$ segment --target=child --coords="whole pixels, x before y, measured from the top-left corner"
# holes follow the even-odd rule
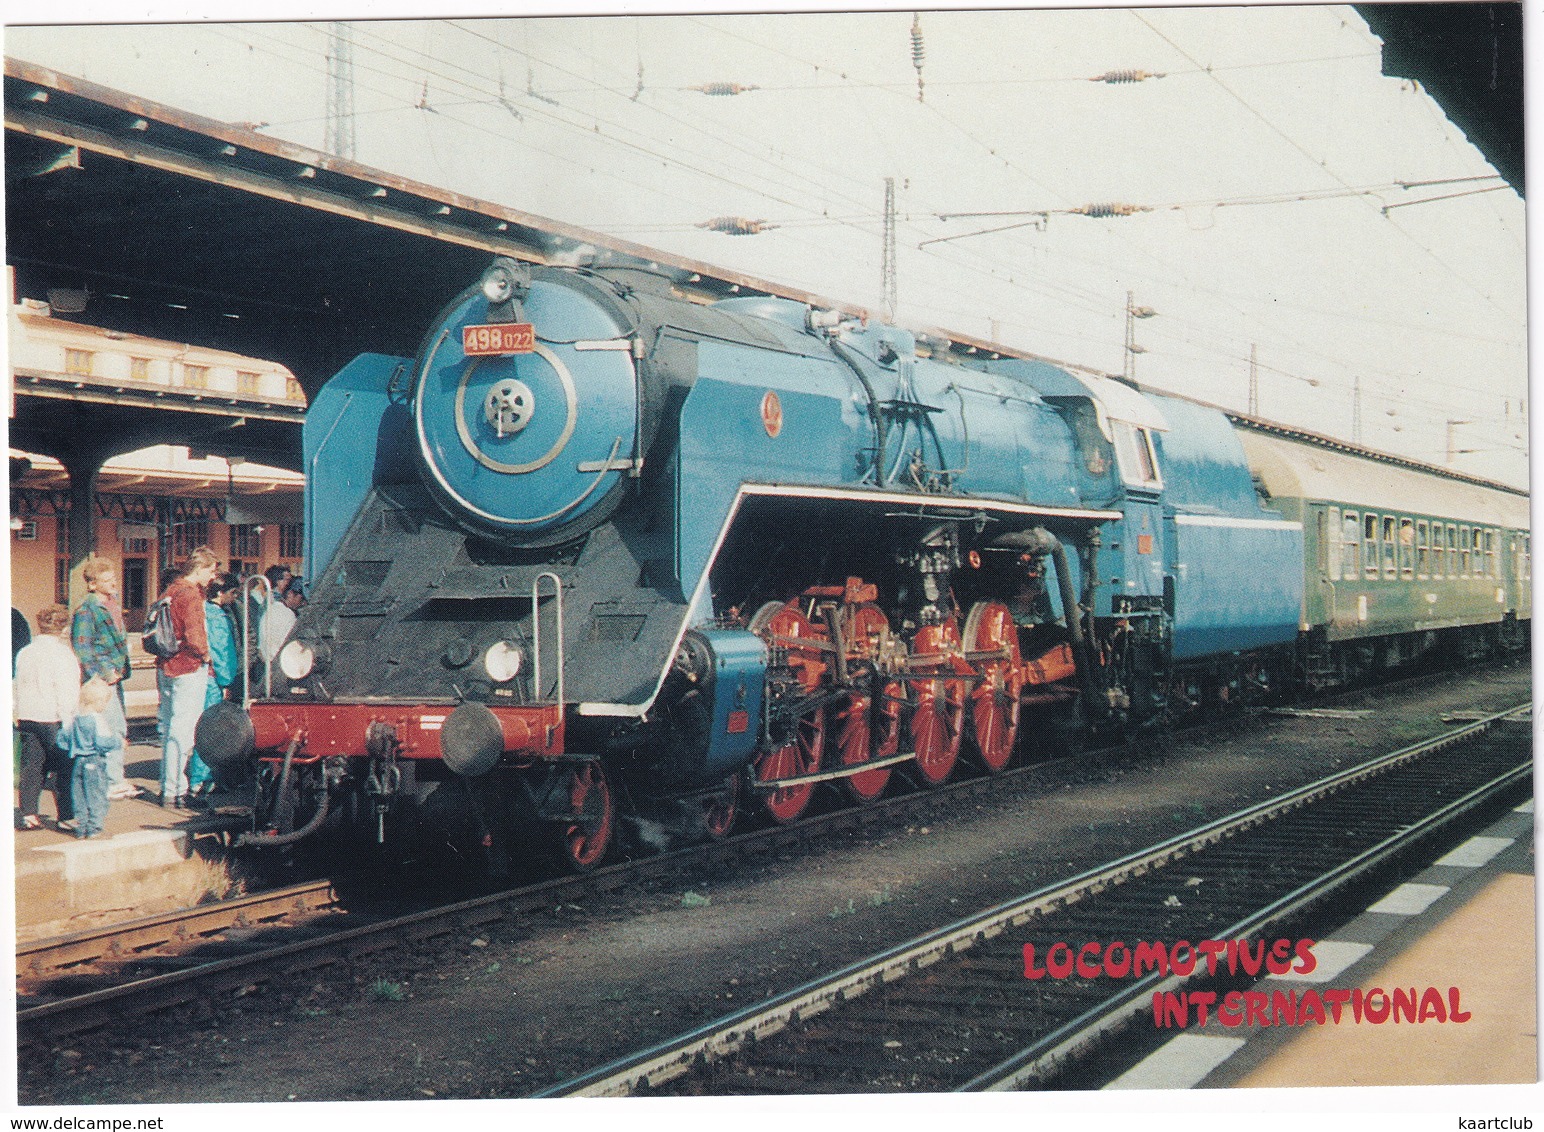
[[[79,712],[68,727],[61,728],[58,739],[59,746],[68,751],[73,765],[71,788],[78,838],[93,838],[103,831],[108,808],[108,756],[122,748],[126,739],[124,722],[119,714],[109,709],[114,697],[112,687],[98,677],[93,677],[80,690]]]

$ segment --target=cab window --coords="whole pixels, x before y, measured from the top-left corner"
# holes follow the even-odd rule
[[[1161,490],[1162,484],[1149,431],[1121,421],[1111,421],[1117,457],[1123,479],[1128,485],[1148,490]]]

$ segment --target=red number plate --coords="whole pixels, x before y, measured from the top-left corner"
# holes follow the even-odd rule
[[[489,356],[533,352],[535,348],[534,325],[529,323],[468,325],[463,328],[463,353],[469,356]]]

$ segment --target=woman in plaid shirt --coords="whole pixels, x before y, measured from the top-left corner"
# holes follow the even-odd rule
[[[74,614],[71,629],[72,646],[81,665],[83,682],[98,678],[117,691],[109,710],[117,713],[121,731],[127,727],[123,683],[131,673],[127,638],[118,601],[118,575],[116,567],[106,560],[91,554],[82,569],[88,593]],[[135,796],[139,791],[125,781],[124,750],[120,745],[108,758],[108,798],[115,799]]]

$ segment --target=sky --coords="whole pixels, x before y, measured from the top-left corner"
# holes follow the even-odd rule
[[[1378,41],[1349,6],[893,12],[358,21],[351,23],[355,159],[380,169],[881,311],[885,179],[895,182],[897,322],[913,328],[941,327],[1106,371],[1239,410],[1249,409],[1252,354],[1260,415],[1457,469],[1525,485],[1527,441],[1524,204],[1415,83],[1381,76]],[[264,123],[265,134],[320,148],[325,143],[330,25],[322,22],[220,23],[7,27],[6,54],[220,120]],[[766,222],[759,234],[734,236],[701,226],[719,216]],[[104,18],[69,0],[49,7],[51,21]],[[1138,354],[1125,350],[1127,301],[1157,313],[1133,323]],[[1138,206],[1130,215],[1091,217],[1073,210],[1107,204]],[[1158,76],[1124,84],[1089,80],[1120,69]],[[749,88],[728,96],[695,89],[715,83]]]

